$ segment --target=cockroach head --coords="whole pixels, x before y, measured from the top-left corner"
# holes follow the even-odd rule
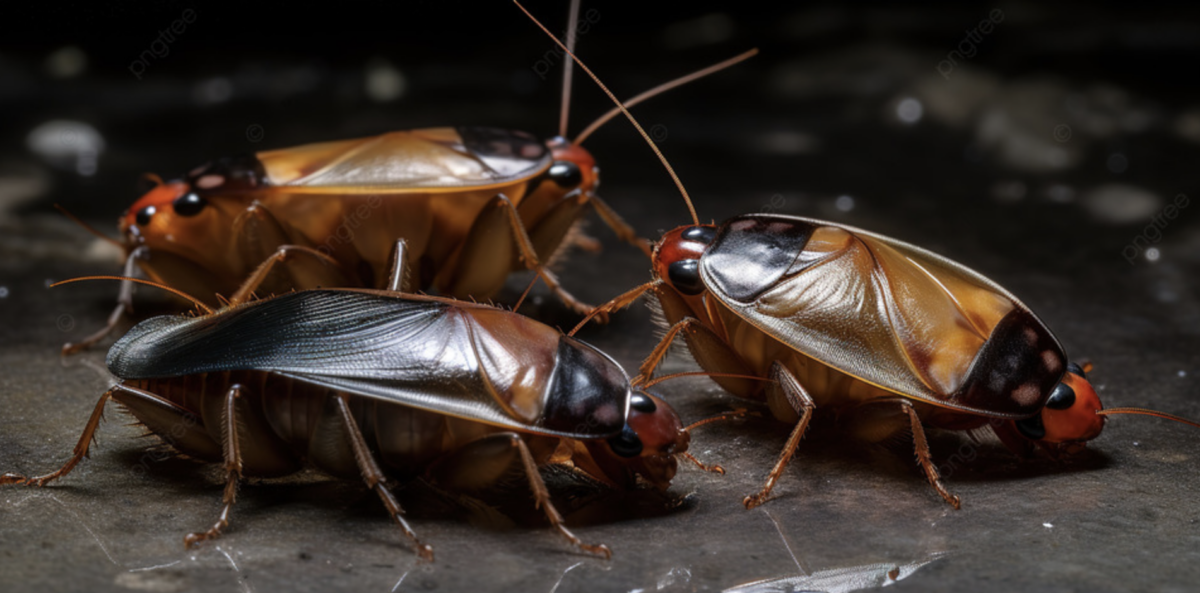
[[[704,291],[699,269],[700,259],[717,234],[717,228],[712,225],[692,225],[675,228],[664,235],[660,241],[656,243],[653,253],[653,265],[656,276],[679,292],[686,295],[695,295]]]
[[[590,192],[598,185],[599,169],[593,156],[587,150],[560,137],[549,140],[546,144],[551,153],[554,160],[547,174],[548,178],[564,190],[579,188],[586,192]]]
[[[1085,442],[1098,436],[1103,429],[1105,417],[1097,413],[1103,408],[1099,398],[1086,376],[1084,368],[1075,363],[1069,363],[1067,372],[1055,386],[1041,411],[1036,415],[1014,422],[1017,432],[1053,453],[1070,453],[1080,449]]]
[[[634,392],[630,398],[629,414],[625,425],[620,433],[603,441],[589,442],[588,447],[593,457],[615,483],[633,485],[635,474],[662,492],[667,489],[676,472],[677,466],[675,456],[687,450],[690,438],[676,412],[662,399],[639,390]]]

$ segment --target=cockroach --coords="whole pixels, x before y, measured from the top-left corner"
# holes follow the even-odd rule
[[[501,480],[523,474],[552,527],[580,549],[607,557],[612,554],[604,544],[586,544],[565,527],[537,470],[540,465],[563,462],[616,489],[632,489],[642,482],[665,492],[677,469],[675,455],[686,455],[689,437],[671,406],[642,390],[634,392],[622,367],[600,350],[522,315],[492,306],[387,290],[314,288],[213,311],[195,300],[203,315],[156,316],[135,326],[108,351],[107,367],[121,381],[101,396],[69,460],[58,471],[35,477],[4,473],[0,482],[42,486],[69,473],[89,450],[106,404],[114,400],[177,452],[195,459],[224,465],[224,506],[212,528],[185,536],[187,546],[216,537],[227,527],[241,478],[290,475],[307,465],[337,477],[360,475],[423,557],[432,560],[432,548],[420,541],[404,519],[400,505],[386,485],[385,475],[401,478],[422,477],[443,490],[468,494],[482,491]],[[406,259],[400,242],[390,285],[399,285]]]
[[[688,194],[665,158],[627,110],[621,109],[656,152],[679,188],[694,223],[668,231],[652,248],[652,279],[597,308],[592,314],[608,314],[650,293],[664,322],[665,334],[642,365],[634,384],[651,377],[680,333],[692,357],[720,386],[736,396],[766,403],[775,418],[795,426],[761,490],[742,501],[749,510],[765,502],[818,409],[834,413],[848,424],[851,433],[869,442],[883,442],[909,431],[918,461],[932,486],[952,507],[960,508],[960,498],[945,489],[930,453],[923,427],[965,431],[990,428],[1007,448],[1024,456],[1039,448],[1054,456],[1075,453],[1100,433],[1109,414],[1147,414],[1200,427],[1197,423],[1165,413],[1137,408],[1104,408],[1086,376],[1086,367],[1069,361],[1058,339],[1027,306],[997,283],[967,267],[935,253],[895,239],[839,223],[775,214],[739,215],[719,225],[701,224]],[[558,44],[616,101],[616,97],[556,38]]]
[[[648,243],[596,194],[600,170],[582,142],[614,113],[606,114],[572,141],[566,139],[571,77],[566,69],[559,135],[544,142],[525,132],[483,127],[445,127],[392,132],[370,137],[305,145],[219,159],[193,169],[181,179],[164,182],[154,175],[148,178],[156,184],[119,218],[126,277],[138,267],[153,280],[197,296],[207,304],[217,305],[216,294],[241,298],[237,287],[262,294],[317,287],[381,288],[389,270],[388,257],[397,238],[409,243],[408,291],[433,288],[446,297],[486,300],[497,294],[512,271],[534,270],[566,305],[582,314],[591,309],[567,292],[545,266],[570,242],[588,243],[575,229],[590,205],[619,238],[649,253]],[[67,355],[103,339],[130,309],[131,285],[126,284],[105,329],[62,349]],[[630,101],[635,103],[750,57],[750,52],[652,89]]]

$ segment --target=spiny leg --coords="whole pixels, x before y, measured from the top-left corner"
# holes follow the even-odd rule
[[[392,257],[392,268],[388,279],[387,290],[398,293],[402,293],[406,282],[408,249],[406,240],[398,239],[395,244]]]
[[[88,456],[90,446],[94,439],[97,428],[103,417],[103,411],[105,406],[112,398],[114,392],[121,387],[116,385],[101,396],[78,441],[74,448],[72,457],[57,471],[44,475],[31,478],[13,473],[6,473],[0,476],[0,485],[13,484],[22,484],[40,487],[69,473],[83,458]]]
[[[591,311],[592,307],[580,301],[564,289],[556,276],[542,265],[539,260],[536,251],[515,207],[507,197],[502,194],[498,194],[501,208],[508,216],[513,236],[516,241],[520,254],[521,259],[527,268],[536,272],[561,301],[573,310],[580,314],[585,314]]]
[[[124,279],[120,285],[118,296],[118,304],[110,314],[104,327],[79,341],[65,343],[61,350],[62,355],[68,356],[89,348],[112,332],[123,316],[132,313],[133,309],[132,299],[134,283]],[[148,253],[148,248],[143,245],[133,250],[126,259],[122,275],[127,278],[132,277],[136,271],[136,260],[145,258]]]
[[[780,456],[768,477],[762,489],[758,494],[745,496],[743,503],[747,509],[752,509],[766,501],[767,497],[778,479],[786,468],[809,424],[815,405],[814,401],[799,382],[783,364],[777,361],[773,363],[770,373],[771,378],[777,381],[788,402],[801,417],[792,432]]]
[[[959,497],[948,492],[942,482],[936,467],[932,462],[927,440],[919,416],[910,401],[898,400],[903,410],[908,414],[911,424],[916,455],[918,461],[925,472],[930,483],[947,502],[956,509],[960,509],[961,503]]]
[[[652,250],[648,240],[637,235],[636,231],[627,223],[606,203],[594,194],[588,197],[589,203],[593,206],[597,213],[614,232],[618,238],[640,249],[648,258],[652,258]]]
[[[235,502],[238,485],[242,476],[242,459],[239,441],[236,402],[240,395],[241,386],[235,384],[226,392],[222,416],[223,453],[226,484],[223,497],[223,508],[216,523],[206,532],[189,534],[184,538],[185,546],[189,548],[202,541],[214,539],[220,535],[223,529],[229,525],[229,517],[232,507]]]
[[[638,384],[652,379],[655,371],[665,358],[678,335],[692,326],[704,327],[700,321],[692,317],[685,317],[670,327],[652,351],[639,367],[639,375],[632,379],[632,384]]]
[[[549,492],[538,470],[537,465],[524,441],[518,437],[514,435],[513,442],[518,449],[523,466],[535,498],[535,508],[541,508],[554,528],[576,546],[587,552],[604,556],[607,559],[611,559],[612,551],[604,544],[586,544],[565,527],[563,518],[551,502]]]
[[[434,557],[432,547],[421,542],[403,517],[403,510],[391,491],[387,489],[384,474],[376,462],[349,408],[347,395],[338,395],[336,402],[338,410],[348,434],[355,458],[365,483],[370,488],[376,491],[392,518],[413,542],[418,555],[423,559],[433,561]]]
[[[309,255],[325,265],[332,266],[334,270],[338,270],[338,262],[329,256],[312,248],[296,245],[280,245],[275,253],[262,262],[239,288],[235,294],[229,299],[229,306],[235,306],[249,299],[267,278],[274,267],[278,264],[282,265],[287,262],[293,253]]]

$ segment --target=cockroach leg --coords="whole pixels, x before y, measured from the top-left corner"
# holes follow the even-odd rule
[[[515,435],[512,441],[518,449],[524,469],[535,497],[535,508],[541,508],[553,526],[573,544],[587,552],[603,556],[609,560],[612,555],[611,550],[604,544],[586,544],[565,527],[562,516],[552,504],[549,493],[537,469],[537,465],[524,441]]]
[[[69,473],[83,458],[88,456],[90,446],[95,437],[95,433],[102,418],[105,405],[110,401],[118,387],[114,387],[101,396],[78,441],[74,448],[72,457],[58,470],[49,474],[30,478],[12,473],[7,473],[0,476],[0,485],[13,484],[22,484],[40,487]]]
[[[340,394],[336,400],[337,408],[350,439],[350,443],[359,469],[366,485],[377,493],[392,518],[412,541],[418,555],[424,560],[432,562],[434,558],[432,547],[421,542],[403,517],[403,510],[391,491],[387,489],[384,475],[374,458],[349,407],[347,394]]]
[[[627,223],[606,203],[596,195],[591,195],[588,200],[598,214],[620,239],[642,250],[648,258],[652,258],[652,249],[649,241],[637,235],[636,231]]]
[[[304,254],[314,258],[326,266],[331,266],[334,270],[338,270],[338,262],[329,256],[317,250],[307,247],[296,245],[280,245],[273,254],[264,260],[245,281],[228,301],[228,306],[235,306],[251,298],[277,264],[281,265],[289,261],[289,257],[293,254]]]
[[[407,260],[408,250],[407,241],[400,239],[396,241],[391,260],[391,271],[388,278],[387,287],[389,291],[400,293],[403,292],[407,279]]]
[[[199,542],[217,538],[225,527],[229,526],[229,516],[236,499],[237,488],[242,476],[242,457],[238,432],[237,400],[240,396],[241,386],[235,384],[226,392],[222,417],[223,452],[225,476],[225,488],[223,498],[223,508],[216,523],[206,532],[189,534],[184,538],[185,546],[190,548]]]
[[[596,318],[606,320],[609,313],[616,311],[629,306],[642,296],[647,291],[656,289],[659,283],[657,280],[643,284],[617,296],[606,303],[595,308],[570,331],[568,335],[574,335],[588,323],[591,319]]]
[[[724,468],[718,464],[710,464],[712,465],[705,464],[696,458],[691,454],[687,452],[680,454],[686,459],[690,461],[700,469],[707,472],[723,475],[725,474]]]
[[[784,365],[777,361],[772,364],[770,375],[772,379],[776,380],[788,402],[801,417],[792,432],[776,464],[770,473],[762,489],[758,494],[746,496],[743,503],[747,509],[751,509],[765,502],[771,490],[780,476],[786,468],[799,442],[805,433],[815,408],[815,402],[799,382]]]
[[[576,190],[557,203],[542,215],[535,225],[526,227],[531,244],[543,265],[550,266],[557,260],[559,255],[566,251],[565,247],[574,242],[577,237],[582,236],[580,229],[584,205],[579,197],[581,192]]]
[[[537,469],[538,464],[522,437],[515,433],[496,433],[473,440],[440,459],[428,471],[427,476],[432,482],[449,491],[471,493],[483,491],[496,484],[514,478],[519,458],[521,471],[525,474],[535,499],[535,507],[541,508],[554,528],[574,545],[587,552],[610,557],[612,552],[605,546],[585,544],[563,525],[563,519],[551,502],[549,493]]]
[[[118,304],[110,314],[104,327],[78,342],[70,342],[63,345],[61,352],[64,356],[75,354],[90,347],[111,333],[124,315],[132,313],[133,309],[132,299],[134,283],[126,280],[121,282],[118,295]],[[127,277],[133,277],[137,270],[135,262],[139,259],[145,259],[149,252],[148,248],[144,245],[132,250],[126,259],[122,276]]]
[[[535,271],[558,298],[571,309],[580,314],[585,314],[591,311],[592,307],[578,300],[563,288],[555,275],[548,270],[540,262],[530,237],[521,220],[518,212],[508,197],[499,193],[490,205],[499,209],[508,219],[512,236],[515,241],[521,260],[527,269]],[[475,269],[487,262],[488,257],[475,258],[484,254],[470,254],[464,249],[464,257]],[[465,270],[459,270],[459,279],[473,275],[464,274]],[[483,221],[483,213],[478,220]],[[459,267],[465,267],[461,262]],[[474,227],[471,235],[475,234]]]
[[[705,369],[722,388],[739,397],[750,399],[760,399],[764,381],[744,378],[757,374],[744,359],[707,325],[693,317],[685,317],[670,328],[641,366],[634,382],[638,383],[649,380],[669,352],[670,347],[680,333],[686,338],[688,350],[701,368]]]
[[[899,399],[900,405],[908,415],[911,423],[914,443],[917,459],[925,472],[930,483],[947,502],[957,510],[961,505],[959,497],[950,493],[942,483],[936,467],[932,462],[926,437],[919,417],[913,405],[907,399]]]
[[[633,384],[652,379],[655,371],[665,358],[678,335],[692,326],[703,327],[702,323],[693,317],[686,317],[671,326],[639,368],[639,375],[632,380]]]

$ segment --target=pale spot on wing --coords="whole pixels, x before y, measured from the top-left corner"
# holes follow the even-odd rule
[[[1041,394],[1037,384],[1035,383],[1026,383],[1012,392],[1012,399],[1022,406],[1030,406],[1036,404]]]
[[[1023,335],[1027,343],[1031,346],[1036,346],[1039,340],[1039,337],[1037,332],[1034,328],[1030,327],[1026,327],[1023,331]]]
[[[1060,358],[1055,350],[1049,349],[1041,351],[1041,357],[1047,370],[1052,373],[1057,373],[1061,368],[1062,363]]]
[[[213,174],[201,176],[195,183],[196,187],[203,189],[211,189],[223,185],[225,181],[224,176]]]

